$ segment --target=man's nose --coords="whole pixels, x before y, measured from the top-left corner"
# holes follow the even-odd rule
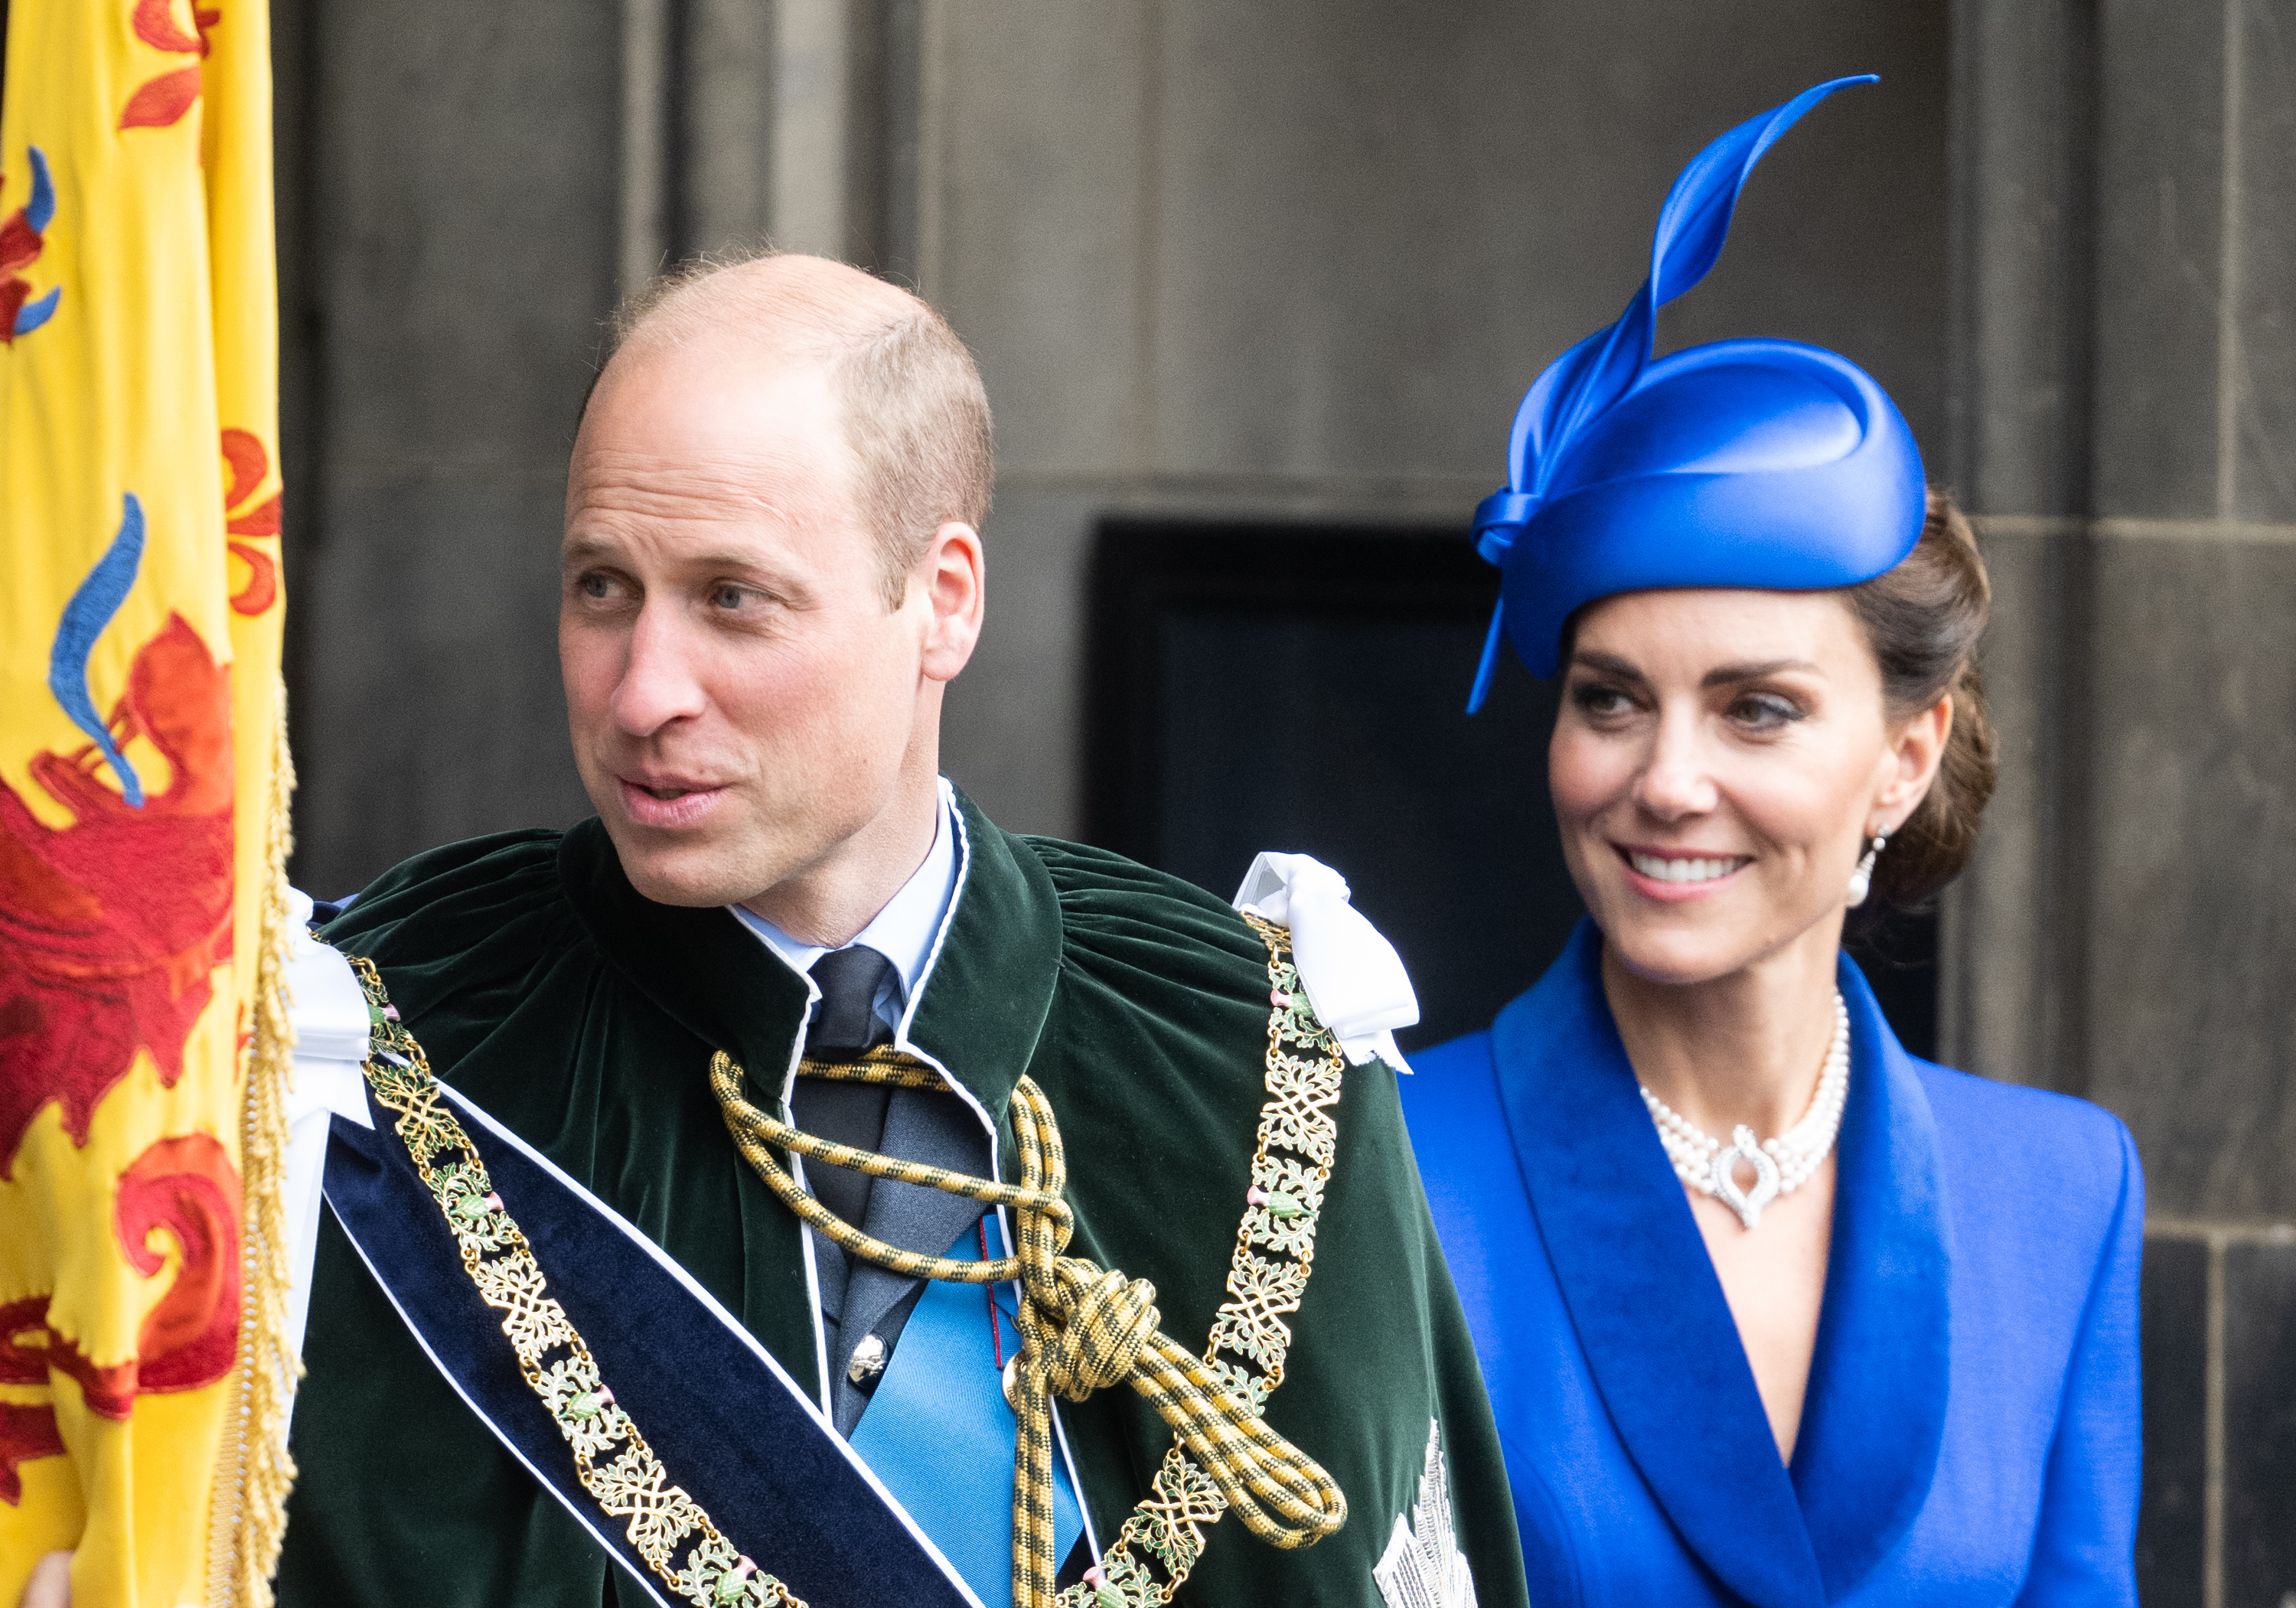
[[[627,660],[611,705],[616,724],[630,735],[648,737],[677,719],[699,715],[706,705],[706,696],[697,673],[696,647],[676,611],[649,600],[640,611],[629,638]]]
[[[1716,807],[1717,793],[1705,742],[1695,710],[1662,710],[1646,761],[1636,783],[1636,802],[1653,817],[1669,823],[1709,812]]]

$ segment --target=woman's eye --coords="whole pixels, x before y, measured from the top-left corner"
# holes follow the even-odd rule
[[[1621,688],[1600,684],[1587,684],[1574,689],[1572,695],[1574,702],[1582,714],[1592,718],[1613,718],[1628,712],[1632,707],[1632,701]]]
[[[1774,730],[1803,718],[1803,710],[1791,701],[1775,694],[1757,694],[1742,696],[1731,706],[1731,718],[1740,725],[1760,730]]]

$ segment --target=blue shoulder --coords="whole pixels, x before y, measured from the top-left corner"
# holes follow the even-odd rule
[[[1436,1126],[1491,1103],[1496,1087],[1491,1074],[1491,1035],[1487,1029],[1407,1054],[1414,1074],[1396,1080],[1406,1123],[1414,1129],[1414,1141],[1425,1155],[1427,1141],[1423,1136]]]
[[[2054,1091],[1987,1078],[1915,1058],[1924,1088],[1941,1123],[1992,1129],[2002,1140],[2024,1147],[2041,1146],[2103,1158],[2118,1154],[2129,1142],[2127,1129],[2117,1116],[2087,1100]]]
[[[1916,1059],[1915,1062],[1934,1113],[1942,1147],[1966,1166],[1980,1169],[2020,1195],[2043,1216],[2063,1221],[2121,1215],[2133,1204],[2141,1212],[2143,1176],[2133,1139],[2119,1117],[2088,1101],[2056,1092],[1996,1080]]]
[[[1428,1048],[1409,1052],[1409,1057],[1414,1069],[1423,1069],[1429,1075],[1452,1074],[1487,1066],[1491,1052],[1489,1030],[1483,1030],[1459,1037]]]

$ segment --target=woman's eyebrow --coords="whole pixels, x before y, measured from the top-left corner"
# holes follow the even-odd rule
[[[1639,682],[1647,680],[1643,672],[1630,661],[1611,654],[1591,651],[1574,652],[1572,661],[1574,666],[1597,673]]]
[[[1761,678],[1791,670],[1818,673],[1821,668],[1810,660],[1789,658],[1759,662],[1724,665],[1709,671],[1702,679],[1702,686],[1711,687]]]

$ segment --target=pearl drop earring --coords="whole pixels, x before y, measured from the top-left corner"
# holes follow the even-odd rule
[[[1871,889],[1872,874],[1879,854],[1886,845],[1888,839],[1887,832],[1877,830],[1874,834],[1868,848],[1849,879],[1846,905],[1852,907],[1861,906],[1868,897]]]

